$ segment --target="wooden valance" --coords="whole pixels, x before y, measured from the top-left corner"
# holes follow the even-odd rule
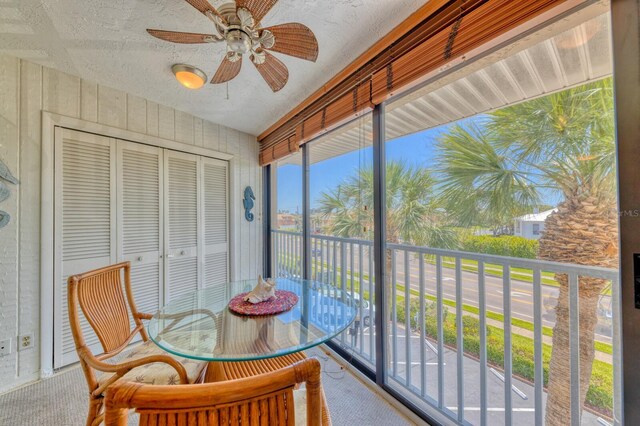
[[[260,165],[266,165],[283,158],[300,150],[300,145],[298,142],[297,135],[294,134],[282,140],[276,142],[267,147],[261,146],[259,157],[259,161]]]
[[[260,135],[257,140],[261,143],[260,165],[264,165],[282,158],[292,152],[292,143],[302,144],[370,110],[390,97],[403,92],[448,63],[563,3],[570,3],[574,6],[585,2],[577,0],[431,0],[300,105]]]

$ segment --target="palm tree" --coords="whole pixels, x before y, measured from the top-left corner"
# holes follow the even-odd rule
[[[545,229],[539,241],[538,259],[604,267],[616,267],[618,262],[618,247],[615,178],[615,151],[612,80],[606,79],[525,102],[490,113],[485,121],[476,126],[456,126],[439,140],[438,171],[442,200],[449,212],[470,221],[477,210],[481,221],[499,223],[511,220],[525,210],[539,203],[543,196],[555,190],[562,200],[545,222]],[[564,426],[570,417],[570,372],[568,298],[568,280],[566,274],[557,274],[556,279],[560,286],[549,373],[546,424]],[[597,303],[607,282],[600,279],[579,277],[580,394],[582,407],[588,390],[594,356],[594,332],[597,321]]]
[[[409,166],[405,163],[397,161],[388,161],[386,169],[386,240],[390,243],[399,243],[444,248],[455,248],[457,244],[457,235],[453,229],[446,227],[442,220],[443,215],[434,195],[435,181],[427,169]],[[373,239],[373,169],[369,167],[360,169],[331,191],[322,193],[319,200],[320,210],[329,220],[326,232],[332,235],[347,238]],[[392,260],[390,251],[387,251],[385,262],[387,271],[391,271]],[[391,295],[391,274],[386,274],[386,295]],[[387,297],[389,313],[392,301],[391,297]]]

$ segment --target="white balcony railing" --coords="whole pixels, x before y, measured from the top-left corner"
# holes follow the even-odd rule
[[[390,282],[390,318],[384,331],[387,344],[386,382],[426,409],[435,409],[458,424],[543,424],[548,374],[548,359],[558,293],[553,274],[566,274],[568,278],[571,424],[619,424],[621,404],[620,344],[618,270],[396,244],[386,244],[387,272]],[[337,338],[338,343],[363,362],[375,370],[375,319],[373,241],[311,235],[311,278],[347,290],[359,304],[358,320],[350,330]],[[610,282],[609,291],[601,295],[596,332],[596,353],[592,376],[607,376],[604,384],[598,382],[589,388],[585,404],[581,408],[579,349],[579,277],[601,278]],[[303,235],[294,232],[272,231],[273,269],[275,276],[302,276]]]

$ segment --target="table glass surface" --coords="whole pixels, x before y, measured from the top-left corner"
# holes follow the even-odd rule
[[[215,285],[181,296],[170,302],[158,311],[147,325],[150,338],[162,349],[177,356],[210,361],[246,361],[280,356],[307,349],[331,339],[349,327],[356,315],[355,303],[348,293],[330,285],[308,280],[285,278],[278,278],[276,289],[292,291],[300,299],[290,311],[268,316],[242,316],[229,311],[227,304],[234,296],[251,290],[255,287],[257,280],[233,282],[225,285]]]

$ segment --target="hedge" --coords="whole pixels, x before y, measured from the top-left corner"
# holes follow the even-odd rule
[[[611,417],[613,405],[613,365],[594,359],[590,385],[586,397],[585,404]],[[512,334],[512,372],[513,374],[533,383],[535,370],[534,359],[534,344],[532,338]],[[487,325],[487,362],[502,369],[504,365],[504,331],[498,327]],[[479,334],[480,326],[479,319],[474,316],[463,315],[463,326],[464,352],[478,358],[480,351],[480,341]],[[457,347],[456,316],[444,308],[443,313],[443,328],[444,344],[453,347]],[[425,335],[433,339],[437,337],[436,302],[425,301]],[[543,344],[543,368],[544,386],[548,384],[549,364],[552,349],[550,345]],[[419,309],[419,298],[412,297],[410,303],[410,324],[413,330],[418,328],[417,313]],[[405,323],[405,310],[404,303],[396,305],[396,320],[400,323]]]
[[[461,244],[462,251],[520,258],[535,259],[538,248],[538,241],[516,236],[499,236],[495,237],[490,235],[475,236],[471,235],[462,239]]]

